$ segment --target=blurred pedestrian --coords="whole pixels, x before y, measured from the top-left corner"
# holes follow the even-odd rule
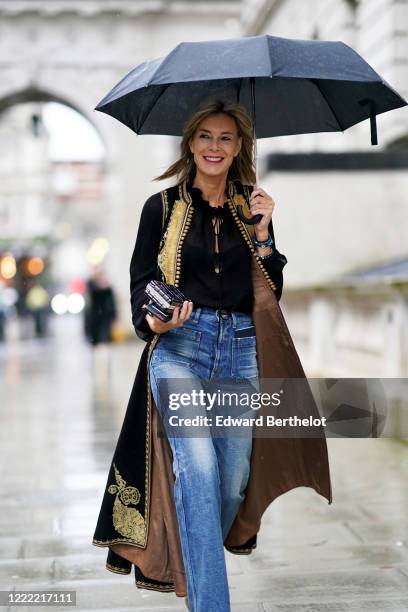
[[[94,271],[87,283],[85,315],[85,334],[89,342],[93,345],[97,345],[101,343],[111,343],[111,327],[117,316],[116,303],[114,293],[107,276],[103,270],[98,267]]]
[[[50,312],[50,297],[48,291],[38,283],[35,283],[27,292],[25,299],[26,306],[33,319],[34,323],[35,336],[41,338],[46,336],[48,331],[48,320]]]
[[[107,347],[112,341],[112,328],[117,316],[117,312],[116,301],[113,289],[106,274],[102,268],[97,265],[94,269],[90,278],[87,282],[86,297],[86,303],[84,313],[84,329],[86,338],[94,348],[99,347],[102,357],[105,362],[105,367],[108,373],[110,366],[110,359]],[[95,374],[99,369],[97,363],[94,362]]]
[[[4,341],[5,339],[6,315],[7,308],[5,300],[5,285],[4,281],[0,277],[0,342]]]

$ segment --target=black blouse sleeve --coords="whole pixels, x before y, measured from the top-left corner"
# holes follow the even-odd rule
[[[287,262],[286,256],[277,250],[274,242],[273,247],[273,255],[267,258],[262,262],[266,270],[274,283],[276,287],[275,295],[278,301],[280,300],[282,294],[283,286],[283,269]],[[269,233],[274,241],[274,235],[272,222],[271,220],[268,226]]]
[[[149,281],[153,279],[160,280],[158,277],[157,260],[161,236],[162,226],[162,205],[160,193],[156,193],[147,199],[142,209],[136,241],[130,264],[130,296],[132,317],[132,321],[136,334],[145,341],[149,341],[154,335],[145,318],[145,312],[141,307],[145,300],[144,290]]]

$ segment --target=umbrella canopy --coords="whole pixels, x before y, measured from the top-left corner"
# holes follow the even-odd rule
[[[367,118],[371,119],[371,144],[377,144],[375,115],[403,106],[408,103],[358,54],[343,42],[299,40],[264,35],[236,39],[180,43],[165,57],[143,63],[132,70],[99,102],[95,109],[111,115],[139,134],[158,134],[180,136],[186,120],[204,101],[218,99],[242,104],[252,116],[257,138],[319,132],[342,131]]]

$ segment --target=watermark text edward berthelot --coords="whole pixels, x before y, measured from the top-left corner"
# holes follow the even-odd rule
[[[171,415],[168,420],[171,427],[210,427],[214,425],[217,427],[250,427],[255,426],[280,427],[315,427],[326,426],[326,417],[315,417],[311,416],[304,418],[293,416],[281,418],[269,415],[234,417],[230,415],[218,415],[214,418],[207,416],[198,415],[194,417],[180,417],[177,415]]]

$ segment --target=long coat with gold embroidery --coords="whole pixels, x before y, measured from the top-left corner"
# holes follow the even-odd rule
[[[140,308],[144,300],[144,287],[153,278],[178,285],[181,277],[181,249],[194,212],[191,196],[185,181],[160,193],[160,207],[152,217],[153,200],[157,201],[157,194],[147,201],[142,211],[138,235],[130,267],[132,319],[137,335],[146,341],[134,382],[125,416],[112,461],[93,539],[93,545],[109,548],[106,566],[110,571],[127,575],[134,565],[136,586],[161,591],[175,591],[180,597],[187,594],[173,493],[172,453],[154,403],[149,377],[150,359],[159,336],[151,331]],[[309,486],[332,503],[332,492],[326,442],[324,431],[315,428],[312,436],[301,435],[273,437],[254,434],[249,478],[244,499],[224,544],[228,551],[238,554],[249,554],[255,548],[263,514],[272,501],[282,494],[298,486]],[[283,282],[282,271],[287,259],[276,250],[273,267],[266,270],[252,244],[253,226],[243,225],[236,212],[237,203],[243,205],[245,214],[250,217],[249,202],[251,187],[230,181],[228,185],[228,205],[252,257],[252,280],[254,297],[253,316],[255,329],[260,380],[278,381],[298,379],[301,385],[288,385],[290,400],[281,416],[319,416],[302,367],[279,305]],[[273,236],[273,229],[271,221],[268,228]]]

